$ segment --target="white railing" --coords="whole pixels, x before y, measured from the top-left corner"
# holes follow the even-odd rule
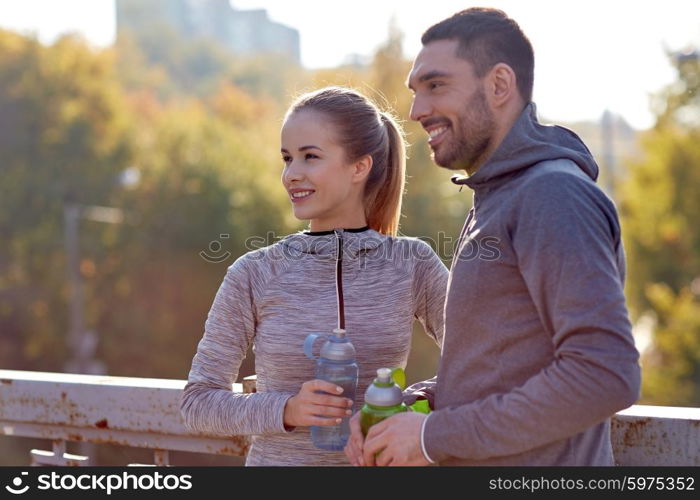
[[[66,442],[81,442],[120,445],[154,450],[154,465],[167,465],[169,461],[168,450],[242,456],[248,451],[248,438],[241,436],[218,436],[193,433],[186,429],[180,415],[180,399],[186,380],[136,378],[20,371],[0,370],[0,435],[49,439],[54,443],[51,451],[31,450],[32,463],[38,465],[78,465],[87,463],[87,457],[66,454]],[[620,465],[656,466],[661,465],[700,465],[700,408],[634,406],[613,417],[612,439],[616,462]],[[250,377],[241,384],[233,384],[233,390],[239,392],[254,392],[256,378]]]

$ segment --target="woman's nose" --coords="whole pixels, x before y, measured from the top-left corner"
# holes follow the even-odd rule
[[[299,181],[303,179],[303,169],[299,166],[298,162],[291,160],[286,166],[283,172],[282,177],[283,183],[288,184],[295,181]]]

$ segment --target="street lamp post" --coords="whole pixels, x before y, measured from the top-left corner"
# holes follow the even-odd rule
[[[121,209],[109,207],[91,206],[84,206],[68,201],[64,206],[64,225],[68,280],[70,288],[70,324],[67,341],[71,357],[65,367],[68,372],[91,374],[105,374],[104,364],[94,358],[99,340],[95,332],[87,329],[85,325],[83,281],[80,268],[79,239],[79,225],[80,219],[92,220],[97,222],[118,224],[124,222],[124,215]]]

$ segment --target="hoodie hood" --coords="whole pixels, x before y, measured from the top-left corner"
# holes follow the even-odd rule
[[[362,253],[379,247],[387,237],[371,229],[360,231],[339,229],[321,234],[311,234],[307,232],[302,232],[291,234],[280,241],[281,245],[294,252],[319,256],[331,259],[335,259],[337,255],[338,243],[338,237],[342,238],[343,258],[355,258]]]
[[[525,108],[501,144],[486,162],[471,176],[453,176],[452,180],[455,184],[466,185],[475,190],[490,185],[542,161],[557,159],[570,159],[589,177],[594,181],[598,178],[599,169],[591,153],[575,132],[560,126],[540,124],[537,119],[535,103],[531,102]]]

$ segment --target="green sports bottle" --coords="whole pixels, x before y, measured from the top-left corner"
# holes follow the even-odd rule
[[[377,371],[377,377],[367,389],[365,393],[365,403],[361,410],[360,421],[362,433],[366,438],[369,428],[373,425],[397,413],[405,412],[409,409],[403,402],[402,388],[395,381],[394,376],[399,379],[398,382],[403,385],[405,378],[401,369],[379,368]]]

